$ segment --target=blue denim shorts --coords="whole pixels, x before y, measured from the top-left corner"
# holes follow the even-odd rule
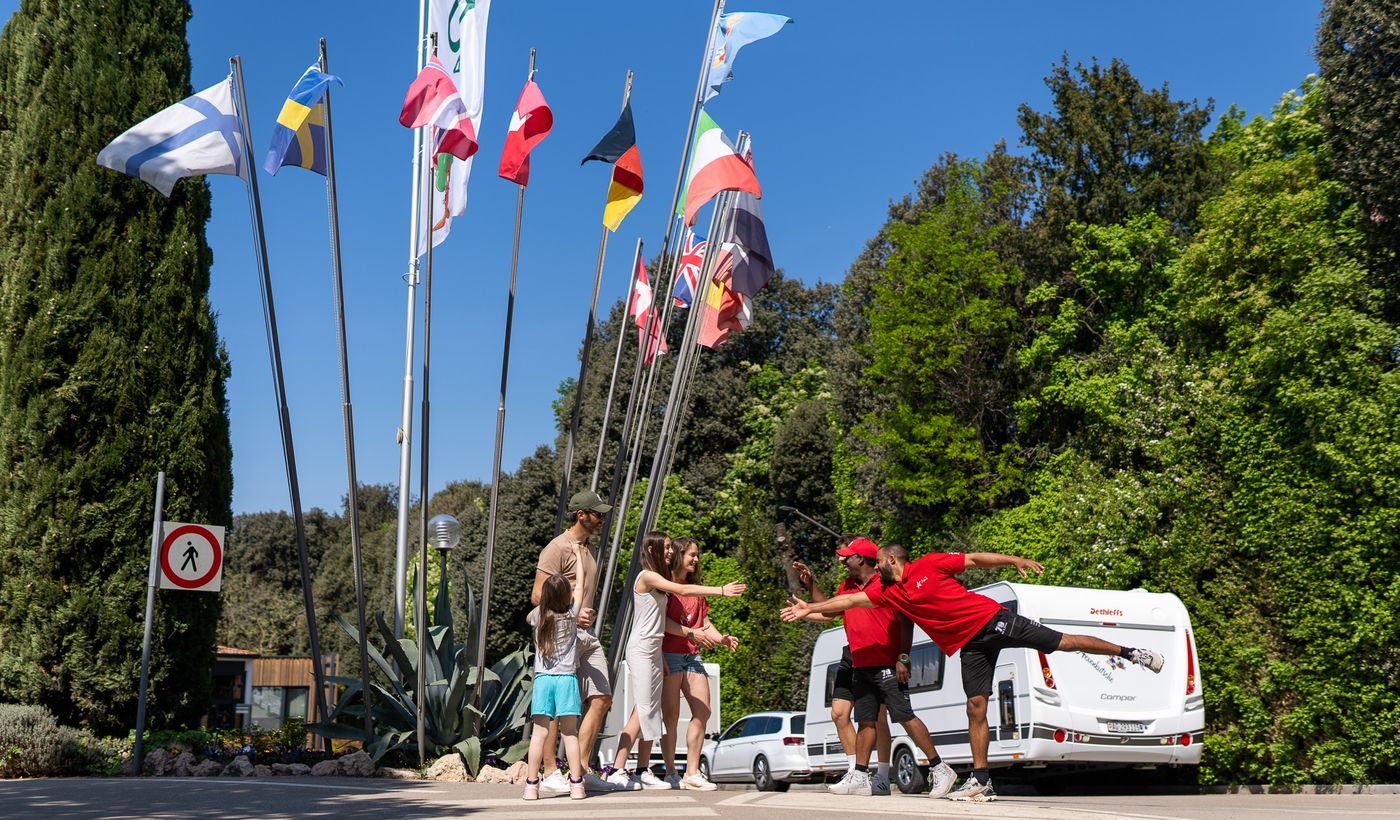
[[[532,684],[532,714],[547,716],[552,719],[562,716],[579,716],[581,712],[578,677],[574,674],[563,675],[539,674],[534,676]]]
[[[706,674],[706,670],[698,654],[692,653],[664,653],[667,674],[674,674],[686,672],[701,674]]]

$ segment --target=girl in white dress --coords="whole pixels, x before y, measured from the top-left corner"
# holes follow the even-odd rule
[[[722,587],[675,583],[669,579],[668,551],[671,542],[664,532],[653,531],[644,536],[640,558],[643,569],[634,583],[632,624],[624,654],[628,664],[628,685],[636,706],[621,734],[609,782],[626,789],[670,789],[670,785],[655,776],[649,769],[651,746],[664,732],[661,698],[663,670],[662,641],[664,629],[667,594],[696,597],[737,597],[745,591],[746,583],[733,582]],[[638,762],[637,772],[630,777],[623,772],[633,742],[637,742]]]

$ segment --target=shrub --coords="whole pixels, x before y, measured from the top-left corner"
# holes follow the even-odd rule
[[[0,778],[51,776],[60,773],[63,757],[64,741],[54,716],[44,707],[13,704],[0,704]]]

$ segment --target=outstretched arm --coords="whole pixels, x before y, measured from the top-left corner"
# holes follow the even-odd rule
[[[1043,572],[1043,566],[1037,562],[1029,559],[995,553],[978,552],[965,554],[965,569],[978,568],[988,568],[1008,566],[1015,567],[1023,578],[1033,572],[1037,574]]]
[[[789,599],[789,606],[781,611],[781,616],[784,621],[791,622],[806,618],[808,614],[830,615],[845,611],[851,608],[858,607],[873,608],[875,605],[863,591],[851,594],[839,596],[819,603],[808,603],[794,596]]]
[[[793,567],[797,574],[799,581],[807,591],[810,599],[814,602],[821,602],[826,600],[830,597],[816,585],[814,575],[810,568],[801,562],[793,562]]]
[[[637,579],[645,591],[659,590],[669,594],[693,597],[739,597],[746,589],[746,584],[742,582],[732,582],[721,586],[708,586],[689,584],[678,584],[665,578],[659,574],[645,569]]]

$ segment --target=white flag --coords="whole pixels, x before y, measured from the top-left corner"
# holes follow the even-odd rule
[[[437,33],[438,57],[454,80],[476,134],[481,134],[481,119],[484,101],[484,77],[487,29],[491,0],[430,0],[428,34]],[[472,168],[472,157],[465,160],[450,156],[440,156],[430,179],[433,246],[440,244],[449,234],[453,217],[462,215],[466,208],[468,179]],[[426,250],[420,239],[419,254]]]
[[[232,81],[231,77],[147,118],[116,138],[98,154],[98,165],[144,180],[169,198],[176,180],[184,177],[211,174],[228,174],[247,179],[240,121],[233,102]]]

